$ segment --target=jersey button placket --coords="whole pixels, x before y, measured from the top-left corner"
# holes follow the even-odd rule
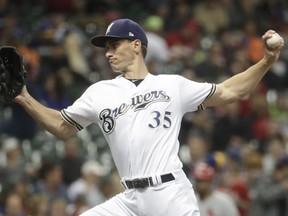
[[[133,176],[135,173],[137,164],[136,160],[137,156],[136,150],[137,151],[135,147],[135,138],[133,134],[135,134],[134,131],[134,126],[133,128],[134,121],[133,116],[133,112],[130,112],[129,115],[130,115],[131,129],[128,133],[132,134],[129,136],[131,137],[130,140],[130,147],[131,161],[131,165]]]
[[[131,131],[129,131],[131,139],[130,138],[131,144],[130,148],[131,158],[131,162],[132,172],[134,175],[138,173],[139,172],[138,167],[139,154],[138,156],[139,149],[137,149],[137,134],[139,134],[139,131],[136,131],[134,126],[135,122],[135,116],[137,115],[137,111],[136,113],[133,108],[128,111],[130,111],[129,114],[131,126]],[[133,88],[133,92],[131,95],[131,99],[139,94],[139,88]]]

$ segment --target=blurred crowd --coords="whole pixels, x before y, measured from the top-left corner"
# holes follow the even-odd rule
[[[104,50],[90,46],[90,40],[93,35],[104,34],[107,26],[114,19],[128,17],[140,23],[146,31],[149,43],[146,61],[150,72],[154,74],[178,74],[195,81],[217,83],[244,70],[262,58],[264,52],[261,37],[267,29],[275,29],[288,44],[288,2],[284,0],[151,0],[144,1],[118,0],[0,0],[0,44],[16,46],[23,56],[23,61],[28,74],[26,84],[29,91],[37,100],[49,107],[60,110],[65,108],[79,97],[88,86],[97,81],[114,78],[116,74],[112,72],[105,58]],[[288,216],[288,51],[287,46],[283,49],[279,61],[275,63],[252,94],[235,103],[222,107],[185,114],[179,136],[180,146],[179,156],[183,162],[185,172],[193,184],[198,198],[201,216]],[[12,103],[0,102],[0,216],[75,216],[89,208],[106,200],[122,190],[109,150],[98,126],[91,125],[69,140],[59,140],[39,127],[25,112],[20,106]]]

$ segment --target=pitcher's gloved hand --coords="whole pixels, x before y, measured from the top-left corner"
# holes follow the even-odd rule
[[[3,46],[1,47],[0,48],[0,97],[3,97],[5,101],[10,102],[18,95],[19,95],[25,83],[26,74],[27,74],[22,61],[22,57],[16,47],[10,46]]]

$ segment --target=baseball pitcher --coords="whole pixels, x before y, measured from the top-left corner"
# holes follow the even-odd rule
[[[120,74],[115,79],[102,81],[93,84],[70,106],[60,112],[46,107],[35,100],[27,91],[25,86],[15,94],[10,93],[7,97],[15,102],[23,106],[28,113],[45,129],[60,138],[64,139],[76,133],[91,124],[95,123],[99,125],[109,145],[116,166],[121,178],[121,183],[125,190],[107,201],[85,212],[80,216],[196,216],[200,215],[192,185],[186,177],[182,169],[182,164],[178,157],[179,142],[177,141],[181,120],[185,113],[216,106],[224,105],[240,99],[251,92],[272,65],[279,57],[280,51],[284,44],[283,38],[278,46],[272,49],[267,46],[266,41],[276,32],[269,29],[262,37],[266,52],[260,61],[246,70],[234,76],[219,84],[194,82],[178,75],[153,75],[148,71],[144,60],[149,44],[144,31],[137,23],[129,19],[119,19],[112,22],[108,27],[105,35],[95,36],[91,41],[94,46],[103,47],[106,51],[106,57],[113,71]],[[9,89],[5,78],[1,79],[4,98]],[[0,73],[7,73],[4,64]],[[12,81],[11,76],[8,81]]]

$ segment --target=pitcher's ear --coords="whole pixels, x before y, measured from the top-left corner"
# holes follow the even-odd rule
[[[138,39],[137,39],[133,41],[133,48],[137,53],[141,52],[141,41]]]

